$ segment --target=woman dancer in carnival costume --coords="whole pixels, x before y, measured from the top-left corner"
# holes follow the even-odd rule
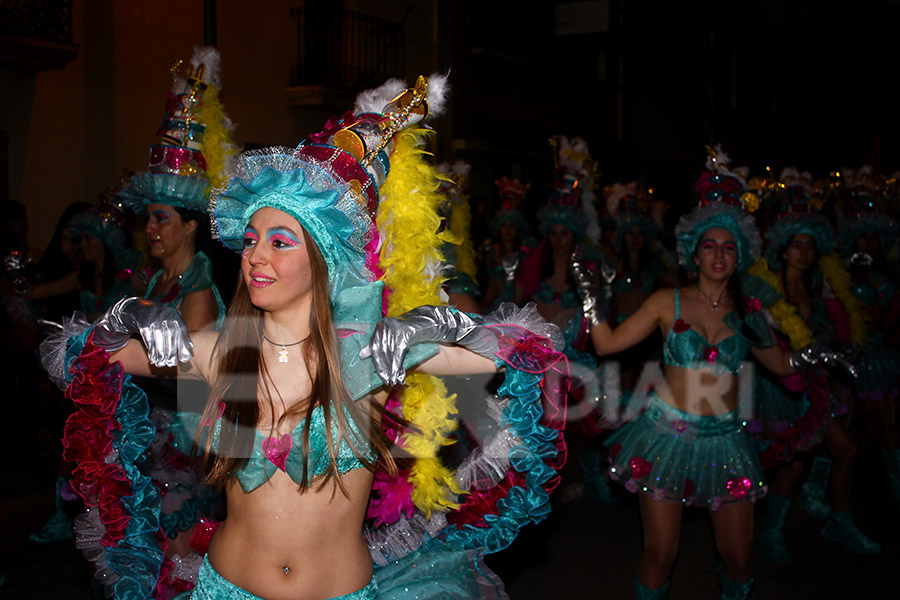
[[[701,205],[680,219],[675,231],[681,265],[698,274],[693,286],[657,291],[625,322],[612,331],[589,278],[579,277],[585,312],[592,320],[591,338],[599,354],[619,352],[640,342],[658,328],[665,338],[663,349],[665,380],[640,416],[613,433],[606,441],[611,457],[610,475],[638,495],[644,535],[643,551],[634,583],[636,598],[662,598],[667,595],[669,573],[677,553],[682,507],[695,505],[709,508],[721,561],[719,573],[723,599],[746,598],[752,585],[751,551],[753,530],[753,502],[764,496],[766,490],[757,456],[743,427],[739,409],[738,376],[749,354],[774,373],[786,375],[825,360],[836,360],[839,356],[814,346],[788,355],[775,346],[758,299],[744,295],[740,279],[759,253],[761,242],[752,217],[742,207],[753,208],[757,198],[749,193],[742,170],[729,171],[727,158],[720,150],[711,148],[706,170],[696,185]]]
[[[875,177],[868,166],[856,172],[845,172],[843,188],[844,206],[847,217],[843,223],[842,254],[849,264],[852,277],[852,293],[860,303],[867,322],[855,394],[861,403],[859,410],[884,459],[895,509],[900,511],[900,437],[897,430],[897,403],[900,398],[900,352],[896,350],[897,312],[897,274],[894,266],[900,229],[890,209],[895,208],[897,200],[896,178]]]
[[[36,285],[25,294],[28,299],[37,300],[78,289],[80,309],[89,317],[95,317],[113,305],[122,298],[133,295],[144,288],[139,271],[142,261],[140,253],[129,246],[124,206],[118,195],[120,186],[116,186],[100,195],[100,200],[87,211],[74,217],[68,227],[71,236],[79,241],[82,257],[80,269],[56,281]]]
[[[147,217],[145,229],[151,257],[162,266],[150,278],[144,298],[177,309],[189,330],[220,329],[225,319],[226,308],[214,279],[212,262],[204,250],[210,242],[207,208],[210,188],[222,186],[236,159],[237,149],[232,139],[232,126],[220,101],[221,79],[221,57],[214,47],[197,47],[188,65],[179,60],[171,67],[172,87],[167,96],[165,115],[157,133],[158,142],[150,146],[148,170],[129,179],[121,194],[122,201],[137,214]],[[192,392],[184,382],[158,378],[136,377],[132,381],[147,394],[151,409],[150,417],[156,428],[156,438],[141,468],[163,492],[161,526],[168,539],[168,555],[188,556],[191,552],[189,541],[194,528],[201,520],[217,514],[220,493],[204,483],[200,460],[189,456],[194,427],[180,421],[176,415],[178,395],[204,397],[207,389],[201,384]]]
[[[862,554],[876,554],[881,547],[855,527],[850,508],[850,503],[857,443],[848,431],[844,417],[848,410],[841,399],[849,396],[836,379],[843,373],[831,373],[831,385],[822,372],[813,371],[784,378],[780,380],[759,369],[756,374],[756,418],[748,426],[759,443],[761,463],[768,472],[767,518],[758,540],[761,552],[768,561],[778,564],[790,564],[790,555],[784,545],[782,530],[809,453],[815,451],[813,474],[820,460],[833,461],[830,478],[831,513],[822,531],[823,537]],[[822,196],[813,189],[811,176],[789,166],[783,170],[778,181],[768,187],[768,195],[774,196],[779,208],[776,220],[766,233],[766,261],[759,261],[750,272],[759,276],[790,306],[769,309],[779,333],[778,342],[784,348],[798,348],[812,342],[839,344],[861,343],[865,326],[858,304],[849,290],[849,275],[835,251],[835,241],[831,226],[816,210],[822,206]],[[819,457],[823,451],[830,459]]]
[[[534,301],[540,314],[563,330],[572,378],[572,384],[569,398],[570,422],[578,421],[578,457],[583,476],[583,493],[589,498],[605,503],[612,503],[618,500],[608,486],[599,435],[607,424],[600,402],[602,395],[597,361],[589,346],[588,334],[589,324],[586,320],[571,269],[576,259],[596,281],[600,276],[600,265],[605,265],[607,276],[614,270],[596,246],[600,231],[594,200],[594,162],[583,139],[557,136],[550,140],[555,162],[551,192],[546,205],[538,211],[539,231],[545,238],[524,260],[519,278],[526,297]]]
[[[491,239],[485,240],[479,250],[479,257],[487,284],[482,301],[483,308],[488,311],[494,310],[505,302],[520,303],[524,298],[524,293],[519,282],[519,277],[523,260],[534,245],[528,235],[529,227],[521,209],[524,197],[531,184],[522,184],[518,179],[503,177],[496,180],[500,201],[500,208],[491,223]]]
[[[445,198],[440,207],[442,235],[448,238],[441,248],[445,270],[446,281],[444,286],[451,305],[467,312],[480,312],[479,305],[481,293],[475,278],[477,269],[471,235],[471,210],[469,202],[468,184],[471,165],[463,161],[457,161],[452,164],[443,162],[437,166],[441,188]]]
[[[614,242],[616,274],[611,286],[610,319],[617,325],[622,323],[655,291],[662,288],[675,287],[678,283],[675,271],[667,262],[664,249],[660,247],[661,223],[653,219],[652,212],[659,203],[652,196],[654,190],[640,190],[635,181],[627,184],[616,183],[607,191],[607,212],[615,218],[617,226]],[[623,395],[621,401],[626,406],[645,364],[650,361],[658,362],[661,357],[659,350],[662,341],[655,335],[617,357],[608,357],[620,363],[620,379]]]
[[[179,61],[172,67],[173,87],[168,96],[165,116],[157,134],[159,142],[150,146],[149,169],[129,179],[121,194],[122,201],[137,214],[147,216],[146,232],[151,257],[162,264],[150,279],[144,297],[178,309],[190,330],[220,328],[225,316],[225,305],[213,279],[211,260],[202,249],[207,235],[209,220],[206,210],[209,191],[223,183],[237,156],[237,149],[232,139],[232,126],[218,98],[221,86],[220,57],[215,47],[196,48],[189,67]]]
[[[164,597],[189,587],[192,598],[374,598],[378,589],[386,597],[498,597],[503,585],[482,565],[481,554],[505,548],[522,525],[546,517],[562,443],[558,432],[540,425],[543,373],[564,364],[559,331],[540,320],[533,309],[504,308],[499,315],[480,317],[421,302],[436,302],[441,282],[420,277],[428,262],[437,264],[440,193],[434,171],[424,160],[421,141],[427,130],[415,124],[443,107],[444,77],[420,78],[412,90],[396,79],[358,96],[356,109],[295,149],[272,148],[241,155],[232,182],[212,193],[210,207],[217,238],[241,253],[241,280],[221,332],[201,331],[189,336],[177,311],[143,299],[124,300],[92,325],[68,324],[79,335],[46,345],[45,366],[68,383],[71,397],[94,380],[105,383],[102,401],[84,405],[70,433],[89,423],[93,430],[122,429],[104,443],[72,439],[69,448],[80,453],[78,486],[100,534],[94,558],[109,595],[120,597]],[[212,392],[197,433],[211,470],[209,481],[225,488],[228,516],[210,539],[196,534],[195,545],[209,547],[198,573],[166,559],[160,544],[158,492],[133,466],[149,442],[145,405],[131,401],[128,371],[150,374],[150,365],[180,362],[183,374],[211,381]],[[454,471],[437,460],[437,451],[452,427],[450,398],[443,398],[439,379],[413,373],[396,392],[402,414],[391,416],[390,398],[381,380],[398,385],[414,363],[422,373],[490,372],[504,365],[507,381],[492,404],[500,423],[496,437]],[[401,480],[389,447],[393,441],[415,460]],[[373,526],[362,533],[376,466],[389,471],[375,486]],[[393,317],[379,326],[384,298]],[[105,395],[121,387],[121,397]]]

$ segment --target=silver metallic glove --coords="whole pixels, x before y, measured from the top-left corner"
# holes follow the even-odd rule
[[[493,358],[498,346],[496,336],[483,330],[483,317],[462,312],[447,306],[435,306],[425,305],[407,312],[397,318],[386,318],[376,324],[375,330],[369,344],[360,351],[360,358],[372,357],[376,372],[387,385],[397,385],[405,382],[405,369],[403,363],[406,353],[413,344],[421,342],[433,342],[456,343],[483,356]]]
[[[22,295],[28,294],[31,290],[31,286],[28,280],[27,272],[32,263],[31,259],[26,253],[19,249],[12,249],[3,259],[4,266],[9,275],[9,278],[16,292]]]
[[[504,272],[506,284],[512,284],[515,280],[516,275],[520,261],[518,252],[513,255],[503,258],[501,265]]]
[[[870,267],[873,263],[873,257],[867,253],[861,252],[855,252],[849,259],[849,265],[853,267]]]
[[[190,361],[193,346],[182,318],[176,309],[147,300],[135,297],[128,297],[119,301],[98,318],[93,324],[93,342],[109,352],[114,352],[126,346],[133,335],[138,334],[146,347],[149,361],[156,366],[175,366],[180,362]]]
[[[790,352],[789,363],[794,370],[799,372],[804,371],[816,365],[820,365],[831,368],[836,368],[850,374],[854,378],[858,375],[854,363],[859,353],[859,349],[854,345],[839,345],[820,341],[812,343],[801,349]]]
[[[600,297],[596,279],[593,272],[584,264],[584,258],[579,248],[570,256],[569,269],[575,281],[577,290],[582,303],[583,312],[591,327],[597,326],[607,319],[607,299],[606,295]]]

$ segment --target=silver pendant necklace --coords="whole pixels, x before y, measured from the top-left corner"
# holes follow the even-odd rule
[[[267,336],[263,335],[264,340],[273,345],[281,348],[278,354],[278,361],[281,363],[285,363],[289,362],[289,353],[287,349],[289,347],[295,346],[304,342],[309,336],[302,339],[293,343],[285,344],[276,343],[268,338]]]
[[[714,300],[708,295],[697,285],[696,287],[699,293],[705,297],[710,303],[714,311],[719,311],[719,305],[723,298],[727,290],[724,290],[718,299]]]

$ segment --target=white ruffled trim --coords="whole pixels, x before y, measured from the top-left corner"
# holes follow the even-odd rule
[[[432,512],[431,519],[426,519],[422,512],[416,512],[412,519],[402,519],[388,526],[381,527],[376,530],[366,529],[364,533],[374,563],[383,566],[419,548],[425,540],[436,537],[447,525],[446,516],[439,512]]]
[[[173,578],[190,582],[196,586],[199,570],[205,557],[195,552],[192,552],[185,557],[176,554],[170,559],[174,566],[173,570],[171,574]]]
[[[522,308],[513,303],[506,302],[502,304],[493,312],[484,317],[484,325],[502,325],[520,327],[536,335],[550,340],[554,350],[561,352],[565,344],[563,335],[559,327],[546,321],[539,313],[534,302],[530,302]]]
[[[73,521],[75,536],[75,548],[81,550],[86,560],[94,566],[94,578],[104,586],[104,596],[113,598],[115,585],[118,580],[118,575],[108,565],[105,548],[100,542],[101,538],[105,535],[106,529],[99,517],[99,509],[87,507],[85,512],[74,517]]]
[[[68,381],[65,360],[68,342],[72,338],[80,335],[91,326],[82,312],[76,311],[71,318],[64,318],[62,329],[49,335],[40,345],[40,353],[42,365],[52,381],[62,390],[67,389]]]

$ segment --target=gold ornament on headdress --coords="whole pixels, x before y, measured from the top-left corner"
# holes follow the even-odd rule
[[[192,129],[193,117],[193,112],[200,103],[202,94],[209,86],[204,82],[205,64],[201,63],[193,69],[187,68],[181,73],[184,63],[183,59],[178,59],[169,67],[173,79],[183,76],[191,87],[190,91],[181,97],[181,102],[184,109],[183,113],[184,119],[184,129],[180,140],[172,136],[165,135],[160,138],[166,144],[188,148],[190,142],[194,140],[194,133]],[[193,157],[179,165],[178,174],[182,176],[193,177],[203,172]]]
[[[350,153],[364,166],[369,167],[377,156],[392,140],[394,135],[408,124],[412,115],[417,115],[424,119],[428,113],[427,100],[428,78],[420,75],[414,87],[406,90],[400,94],[385,107],[385,119],[379,123],[378,144],[372,149],[368,151],[365,141],[361,135],[354,130],[355,125],[342,129],[335,133],[333,142],[336,146]]]
[[[752,213],[756,211],[759,207],[759,199],[754,193],[750,192],[746,192],[741,195],[741,201],[744,208],[747,212]]]

